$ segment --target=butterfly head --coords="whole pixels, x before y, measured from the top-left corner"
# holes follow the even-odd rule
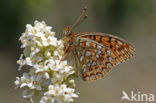
[[[71,26],[66,26],[66,28],[64,30],[63,34],[66,36],[70,36],[72,33],[73,35],[72,28]]]

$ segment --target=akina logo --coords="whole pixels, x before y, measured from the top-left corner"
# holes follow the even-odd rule
[[[137,92],[131,91],[130,94],[129,94],[124,91],[122,91],[122,96],[121,101],[127,100],[130,101],[137,103],[135,102],[151,102],[155,101],[154,98],[154,94],[150,93],[151,94],[142,93],[139,91]]]

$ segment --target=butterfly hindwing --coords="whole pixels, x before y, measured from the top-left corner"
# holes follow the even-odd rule
[[[92,47],[86,46],[88,45],[83,46],[84,43],[88,43],[88,41],[83,41],[85,42],[81,42],[79,46],[76,47],[77,57],[79,61],[78,65],[79,64],[80,66],[78,67],[82,69],[80,69],[82,79],[86,81],[91,81],[100,79],[108,73],[106,72],[109,72],[111,68],[115,65],[115,61],[113,61],[114,56],[113,55],[113,54],[109,48],[100,46],[101,45],[97,45],[97,47]],[[91,44],[90,44],[90,45],[94,46]],[[90,41],[89,43],[91,43]],[[95,43],[94,45],[96,45]]]

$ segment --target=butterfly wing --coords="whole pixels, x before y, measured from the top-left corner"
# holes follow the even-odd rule
[[[114,64],[113,61],[110,61],[113,59],[113,55],[109,48],[103,47],[102,49],[100,45],[99,48],[101,48],[101,49],[91,48],[79,46],[76,47],[77,57],[79,62],[77,62],[77,63],[81,69],[80,70],[81,73],[79,73],[84,81],[90,81],[97,80],[103,77],[106,73],[110,71],[110,70]]]
[[[124,61],[129,59],[133,54],[135,50],[134,49],[132,46],[123,39],[116,36],[110,35],[111,34],[99,33],[85,33],[81,34],[78,38],[80,39],[80,43],[83,39],[86,39],[88,42],[88,40],[92,42],[91,44],[94,43],[102,45],[107,47],[110,48],[113,53],[115,58],[118,63],[124,62]]]
[[[120,63],[123,62],[128,59],[132,56],[134,52],[134,48],[128,43],[124,40],[118,37],[107,34],[101,33],[83,33],[77,37],[79,42],[75,50],[79,63],[79,67],[82,69],[80,70],[82,79],[86,81],[90,81],[97,80],[103,77],[109,72],[111,68]]]

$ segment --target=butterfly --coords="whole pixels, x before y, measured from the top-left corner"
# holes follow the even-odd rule
[[[104,33],[92,32],[87,32],[77,33],[72,30],[76,27],[76,26],[84,21],[88,16],[88,15],[83,16],[86,12],[87,8],[84,8],[83,12],[82,13],[75,23],[74,26],[66,26],[66,27],[63,32],[64,36],[63,38],[64,50],[64,54],[61,60],[63,60],[69,55],[73,55],[73,59],[75,64],[78,71],[78,76],[79,74],[83,81],[93,81],[98,80],[104,77],[112,68],[121,63],[129,59],[133,55],[135,50],[134,49],[132,46],[123,39],[119,37]],[[84,16],[83,18],[81,17]]]

